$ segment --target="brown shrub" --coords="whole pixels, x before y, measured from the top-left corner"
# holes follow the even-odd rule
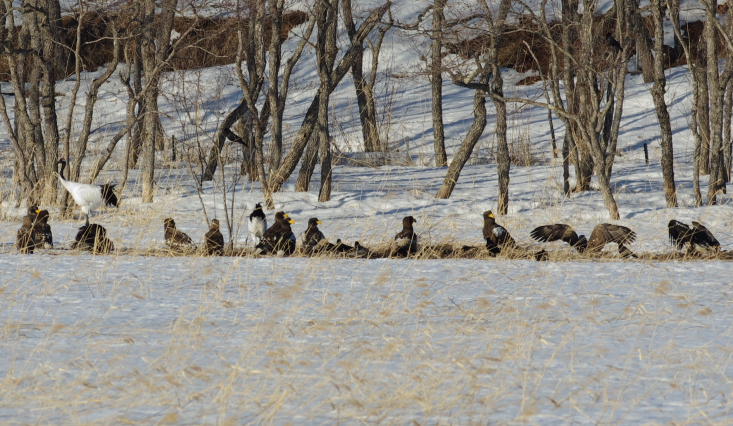
[[[234,62],[238,45],[236,34],[239,24],[243,25],[246,32],[246,24],[235,18],[202,18],[176,17],[174,21],[174,30],[180,34],[190,31],[181,42],[179,51],[171,62],[172,69],[183,70],[229,64]],[[93,71],[113,60],[112,21],[116,24],[125,49],[132,46],[136,32],[136,24],[130,13],[86,13],[81,20],[81,50],[82,70]],[[62,57],[57,65],[58,76],[68,76],[74,72],[75,66],[73,53],[76,45],[76,32],[80,24],[78,16],[63,16],[61,23],[60,37],[64,47]],[[286,39],[291,29],[307,21],[308,15],[300,10],[284,14],[281,38]],[[5,55],[0,55],[0,81],[10,81],[10,73]],[[270,44],[270,18],[265,19],[265,44]]]

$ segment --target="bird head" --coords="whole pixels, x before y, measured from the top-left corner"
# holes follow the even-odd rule
[[[255,207],[255,210],[262,210],[262,208],[261,203],[257,203]]]
[[[174,219],[170,218],[166,218],[165,220],[164,218],[164,227],[167,228],[175,228],[175,223]]]
[[[308,226],[309,228],[317,226],[319,224],[321,224],[321,221],[316,218],[310,218],[308,222]]]
[[[290,224],[294,224],[295,222],[292,218],[288,218],[287,222]]]
[[[490,223],[495,223],[495,217],[492,211],[490,210],[483,212],[483,217],[485,222]]]
[[[218,219],[213,219],[211,223],[211,229],[217,229],[217,231],[220,227],[220,223]]]

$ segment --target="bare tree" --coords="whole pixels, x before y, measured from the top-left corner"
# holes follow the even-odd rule
[[[168,57],[174,18],[176,12],[177,0],[161,0],[158,23],[156,21],[156,0],[145,0],[141,35],[142,41],[142,62],[148,88],[143,99],[145,106],[145,115],[143,121],[142,163],[141,172],[143,202],[148,203],[153,202],[154,190],[154,180],[156,149],[156,140],[159,134],[158,100],[160,74],[159,70],[161,65],[165,63]]]
[[[666,77],[664,71],[664,57],[663,46],[664,36],[663,5],[662,0],[652,0],[651,8],[654,25],[654,84],[651,91],[660,127],[660,142],[662,149],[662,157],[661,161],[666,203],[667,207],[677,207],[677,202],[673,160],[674,160],[671,121],[664,96],[666,83]]]
[[[461,146],[451,162],[442,185],[435,198],[450,198],[463,168],[468,160],[486,125],[486,114],[485,97],[490,95],[497,108],[497,120],[496,135],[499,142],[500,182],[499,210],[506,209],[508,205],[508,165],[509,157],[506,142],[506,110],[503,98],[503,82],[498,64],[498,54],[512,0],[501,0],[496,16],[485,0],[480,0],[481,12],[478,16],[481,22],[486,29],[489,40],[488,46],[475,57],[474,64],[475,68],[468,75],[457,71],[451,71],[451,76],[454,84],[476,90],[474,97],[474,122],[467,133]],[[470,23],[472,19],[465,22]],[[505,192],[501,193],[503,187]]]
[[[381,48],[385,35],[393,25],[391,13],[387,12],[390,18],[386,24],[379,27],[378,34],[376,41],[372,43],[368,38],[364,40],[368,44],[371,54],[371,63],[368,76],[364,76],[363,48],[357,51],[356,57],[351,68],[352,76],[357,98],[365,152],[373,152],[382,150],[377,123],[374,95],[374,89],[377,77],[377,73]],[[342,0],[343,18],[349,38],[352,42],[357,31],[353,15],[352,0]]]
[[[431,98],[435,159],[436,167],[443,167],[447,166],[447,155],[445,147],[445,142],[443,116],[442,85],[443,85],[442,72],[443,65],[442,62],[443,28],[445,20],[444,11],[447,0],[434,0],[433,9],[432,37],[430,58],[431,62],[430,72],[431,92]]]
[[[318,114],[318,107],[321,96],[329,96],[350,69],[358,51],[365,39],[379,22],[392,3],[388,0],[385,4],[372,10],[368,17],[361,24],[351,42],[336,66],[331,76],[331,85],[325,94],[319,88],[306,113],[299,131],[294,141],[293,146],[284,159],[281,165],[277,170],[271,171],[270,180],[270,187],[273,192],[278,191],[294,170],[302,156],[307,144],[316,125]]]
[[[21,198],[28,197],[34,204],[40,200],[47,202],[55,200],[57,192],[55,173],[60,139],[55,99],[56,71],[60,53],[59,41],[60,7],[58,0],[31,0],[23,2],[19,7],[14,7],[12,1],[4,0],[2,4],[4,35],[1,45],[7,59],[15,99],[14,120],[10,119],[4,99],[0,105],[4,121],[13,144],[15,156],[14,181],[22,185]],[[16,26],[15,13],[22,14],[24,24],[20,28]]]

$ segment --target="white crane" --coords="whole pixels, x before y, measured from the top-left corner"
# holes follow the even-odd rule
[[[118,201],[114,191],[115,184],[96,185],[92,184],[85,184],[66,180],[63,175],[67,163],[65,159],[61,158],[56,164],[61,164],[61,169],[58,174],[60,181],[65,188],[72,196],[74,200],[81,208],[86,217],[86,226],[89,227],[89,215],[90,211],[95,209],[100,206],[103,202],[108,206],[113,206],[117,207]]]

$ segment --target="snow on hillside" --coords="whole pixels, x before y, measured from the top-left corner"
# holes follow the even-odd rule
[[[720,261],[672,262],[620,261],[610,246],[603,260],[546,262],[507,260],[347,260],[308,258],[254,258],[156,257],[124,254],[129,250],[163,247],[163,217],[174,217],[179,227],[200,244],[207,229],[206,219],[220,218],[227,239],[224,208],[232,212],[234,242],[247,244],[246,217],[262,196],[259,185],[236,179],[238,165],[233,163],[198,192],[187,162],[159,163],[155,203],[143,205],[135,171],[117,209],[106,209],[92,216],[92,222],[103,224],[120,252],[110,256],[93,256],[67,250],[83,219],[59,220],[50,207],[57,248],[24,257],[11,248],[24,208],[3,199],[0,269],[0,423],[304,423],[580,423],[729,423],[733,341],[729,263]],[[489,101],[489,125],[450,200],[434,199],[446,170],[433,167],[429,87],[414,71],[420,63],[414,43],[395,32],[385,45],[379,102],[391,148],[409,156],[410,165],[373,168],[340,166],[335,169],[332,201],[317,202],[318,170],[308,193],[293,192],[295,175],[275,197],[276,207],[296,219],[293,229],[300,239],[309,217],[319,217],[326,237],[378,247],[392,239],[403,216],[414,215],[421,243],[481,244],[481,212],[497,207],[496,165],[492,162],[494,109]],[[702,221],[729,250],[733,244],[733,209],[728,195],[715,207],[693,208],[691,156],[694,142],[687,123],[691,98],[687,69],[670,69],[667,93],[675,141],[675,170],[681,208],[665,209],[659,160],[658,129],[648,88],[638,76],[629,76],[613,183],[623,223],[639,233],[633,251],[662,253],[669,250],[665,226],[670,219]],[[595,224],[610,221],[599,193],[592,191],[563,197],[561,164],[551,154],[546,110],[514,105],[510,116],[510,142],[528,145],[533,166],[512,166],[509,215],[497,218],[523,247],[541,247],[529,239],[529,231],[540,224],[566,222],[587,235]],[[241,96],[232,66],[167,74],[160,105],[167,134],[179,137],[182,152],[210,142],[216,127]],[[332,97],[332,135],[341,151],[358,151],[360,134],[352,84],[347,78]],[[127,93],[114,77],[100,92],[92,151],[97,153],[123,121]],[[472,120],[472,92],[444,83],[446,134],[450,152],[458,147]],[[313,57],[306,56],[296,72],[287,113],[286,142],[291,143],[317,85]],[[527,75],[505,70],[505,93],[542,99],[541,85],[513,86]],[[98,181],[120,181],[119,158],[114,157]],[[10,179],[9,145],[0,128],[6,183]],[[419,6],[405,1],[403,16],[413,15]],[[84,74],[83,89],[103,70]],[[544,247],[553,252],[571,249],[556,242]],[[56,91],[67,94],[74,82],[69,78]],[[651,165],[644,164],[643,143],[649,145]],[[64,117],[69,95],[57,98]],[[559,140],[564,130],[558,120],[554,123]]]

